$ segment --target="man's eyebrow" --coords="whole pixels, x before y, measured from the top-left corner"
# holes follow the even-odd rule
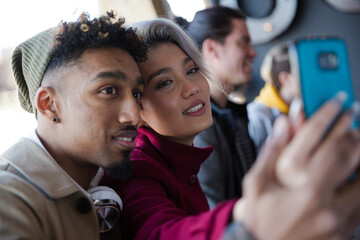
[[[96,81],[103,79],[111,78],[113,79],[126,80],[126,74],[124,72],[120,71],[106,71],[104,72],[99,72],[95,77],[91,79],[91,82]]]

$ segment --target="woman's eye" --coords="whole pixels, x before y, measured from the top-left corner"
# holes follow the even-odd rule
[[[164,87],[170,84],[171,82],[171,80],[167,80],[162,82],[156,87],[159,89]]]
[[[195,68],[191,68],[187,73],[188,74],[194,74],[199,71],[199,68],[197,67],[193,67]]]
[[[117,89],[114,87],[107,87],[103,89],[100,91],[100,92],[104,94],[108,94],[112,95],[117,94]]]
[[[142,97],[142,92],[140,91],[134,91],[133,94],[134,98],[138,100],[139,99]]]

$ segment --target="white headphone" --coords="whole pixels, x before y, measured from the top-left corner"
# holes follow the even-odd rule
[[[106,232],[112,229],[117,223],[119,221],[121,212],[123,208],[123,204],[121,199],[116,192],[112,189],[108,187],[104,186],[97,186],[92,188],[87,191],[91,196],[93,200],[98,219],[100,233]]]

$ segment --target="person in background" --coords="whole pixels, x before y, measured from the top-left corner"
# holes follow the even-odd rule
[[[242,196],[242,180],[256,159],[256,151],[248,131],[247,103],[239,104],[233,101],[229,101],[229,97],[239,89],[245,89],[252,80],[252,63],[257,54],[252,45],[246,23],[245,15],[238,10],[218,6],[206,9],[197,12],[192,22],[190,22],[186,30],[198,43],[202,53],[202,57],[209,70],[222,84],[224,91],[220,90],[211,84],[211,102],[213,121],[212,126],[199,134],[194,141],[195,146],[204,147],[210,145],[214,147],[214,151],[202,165],[198,176],[211,208],[221,201]]]
[[[0,239],[95,239],[120,239],[119,229],[114,218],[108,219],[106,215],[100,215],[106,219],[97,218],[97,209],[108,210],[117,215],[121,204],[119,196],[112,190],[103,186],[96,186],[102,176],[101,169],[106,169],[114,178],[121,178],[128,174],[130,169],[130,153],[135,145],[136,128],[140,120],[138,102],[142,86],[142,79],[135,60],[143,60],[146,56],[146,47],[133,30],[123,28],[123,19],[115,20],[112,13],[92,20],[84,12],[76,22],[61,23],[58,27],[47,30],[29,39],[18,46],[12,54],[12,67],[17,85],[21,106],[27,111],[35,114],[37,121],[37,128],[30,136],[22,138],[0,157]],[[108,204],[114,207],[104,209]],[[104,204],[101,194],[105,195]]]
[[[147,60],[137,64],[144,79],[144,90],[140,102],[141,127],[139,127],[135,148],[131,156],[133,170],[130,178],[124,181],[106,179],[110,185],[121,195],[124,202],[124,210],[122,216],[123,233],[126,239],[189,239],[229,239],[233,237],[241,240],[254,239],[334,239],[348,235],[360,218],[360,202],[352,200],[360,193],[360,177],[350,185],[343,185],[349,175],[360,162],[360,145],[358,137],[351,134],[349,127],[359,108],[355,107],[349,112],[342,115],[326,139],[322,137],[338,114],[346,96],[341,94],[318,111],[315,116],[306,123],[300,114],[293,118],[299,122],[290,123],[287,117],[280,118],[275,124],[274,133],[259,156],[258,160],[245,178],[243,198],[223,202],[211,210],[196,176],[201,164],[211,153],[213,147],[198,148],[193,145],[195,136],[212,125],[209,82],[216,85],[201,61],[201,55],[192,39],[178,26],[169,20],[155,19],[134,24],[138,33],[146,42],[149,49]]]
[[[261,76],[265,80],[265,85],[261,90],[259,96],[255,98],[255,100],[248,105],[248,113],[250,124],[249,130],[258,152],[268,136],[271,134],[274,121],[281,114],[288,114],[290,105],[294,99],[301,98],[300,82],[297,76],[292,72],[288,52],[288,43],[284,43],[272,48],[265,56],[260,70]]]

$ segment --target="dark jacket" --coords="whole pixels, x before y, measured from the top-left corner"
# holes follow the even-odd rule
[[[214,150],[207,160],[202,164],[198,176],[201,186],[207,197],[208,202],[211,208],[221,201],[242,196],[242,180],[245,174],[249,169],[255,160],[255,150],[254,145],[249,136],[247,127],[248,121],[246,104],[237,104],[229,102],[226,109],[222,109],[212,102],[212,109],[213,123],[211,127],[202,132],[195,138],[194,145],[200,147],[213,146]],[[245,157],[250,154],[244,154],[243,150],[238,148],[235,143],[235,134],[242,134],[242,136],[250,145],[248,150],[253,157]],[[246,126],[244,129],[236,129],[236,117],[244,122]]]

